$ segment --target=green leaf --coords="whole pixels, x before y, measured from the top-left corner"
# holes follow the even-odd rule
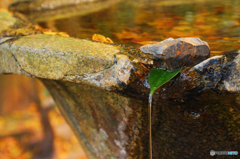
[[[166,83],[179,73],[181,70],[181,68],[173,71],[164,70],[155,68],[153,68],[150,72],[148,79],[149,79],[149,84],[151,89],[150,94],[150,96],[152,96],[156,89],[160,87],[164,84]]]

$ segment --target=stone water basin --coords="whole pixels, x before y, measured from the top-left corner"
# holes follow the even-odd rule
[[[135,48],[130,48],[123,46],[106,44],[77,39],[40,35],[29,35],[12,42],[1,44],[1,50],[0,73],[8,73],[21,74],[38,78],[46,85],[64,116],[74,131],[89,158],[148,158],[148,116],[147,102],[149,90],[144,84],[149,70],[153,67],[154,59]],[[178,76],[165,85],[154,94],[153,101],[153,158],[210,158],[210,151],[226,150],[239,151],[240,118],[239,113],[239,51],[234,51],[229,53],[210,58],[197,65],[184,68]],[[51,22],[41,22],[40,24],[46,27]],[[103,49],[104,55],[99,55],[99,49]],[[42,61],[38,63],[33,61]]]

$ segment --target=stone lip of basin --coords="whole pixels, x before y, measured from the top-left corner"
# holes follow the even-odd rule
[[[3,43],[0,47],[1,51],[0,68],[0,73],[9,73],[20,74],[45,79],[57,80],[88,84],[93,86],[100,87],[109,91],[114,91],[128,95],[127,93],[130,89],[135,91],[131,96],[141,97],[146,98],[149,91],[146,84],[147,74],[154,63],[151,57],[136,49],[131,49],[116,45],[112,45],[98,42],[94,42],[86,40],[53,36],[39,34],[37,35],[31,35],[22,37],[15,41]],[[158,95],[162,97],[171,97],[172,93],[176,95],[178,89],[182,89],[181,94],[186,93],[201,84],[202,89],[208,89],[209,81],[203,80],[201,79],[204,73],[199,71],[198,67],[213,67],[214,61],[210,64],[206,61],[201,64],[197,65],[195,69],[190,69],[186,67],[179,76],[171,81],[174,82],[183,83],[187,81],[182,78],[194,80],[190,83],[197,82],[190,85],[189,82],[182,85],[174,85],[175,87],[167,88],[170,92],[166,94],[166,92]],[[218,80],[214,80],[212,85],[217,85]],[[194,71],[195,77],[191,76]]]
[[[152,63],[152,60],[147,58],[143,59],[136,56],[132,56],[123,50],[120,46],[101,43],[78,39],[53,36],[39,34],[37,35],[31,35],[22,37],[15,41],[2,44],[0,47],[1,51],[1,60],[0,73],[6,73],[23,74],[23,75],[46,79],[68,81],[78,83],[84,83],[103,88],[107,90],[112,90],[113,87],[121,89],[123,85],[127,85],[131,82],[130,78],[134,79],[132,72],[137,69],[138,73],[143,73],[145,68],[138,63],[144,64],[148,65]]]
[[[113,91],[134,97],[147,99],[149,91],[147,80],[147,75],[154,62],[152,58],[137,49],[129,48],[121,46],[102,43],[79,39],[38,34],[34,35],[24,36],[14,41],[4,43],[0,45],[1,54],[0,63],[0,73],[9,73],[18,74],[45,79],[57,80],[88,84],[93,86],[100,87],[109,91]],[[160,99],[173,98],[183,98],[195,89],[199,89],[196,93],[209,89],[224,90],[232,92],[238,92],[238,64],[239,59],[238,50],[228,54],[212,57],[192,67],[185,67],[178,76],[162,87],[163,89],[157,91],[157,95]]]
[[[89,159],[120,158],[118,159],[133,158],[148,159],[148,116],[147,101],[149,93],[149,86],[147,80],[150,69],[159,62],[165,62],[160,59],[155,59],[150,55],[134,48],[79,39],[31,33],[33,34],[12,39],[8,37],[1,37],[0,52],[0,74],[17,74],[39,78],[49,90],[61,112],[66,119],[78,138]],[[235,114],[229,111],[228,101],[234,101],[232,94],[225,100],[217,93],[230,92],[239,92],[239,69],[240,51],[237,50],[226,54],[209,58],[193,66],[184,65],[183,69],[177,76],[157,90],[153,97],[153,134],[154,138],[153,145],[153,157],[158,158],[164,156],[171,158],[178,156],[192,158],[206,158],[209,154],[210,148],[218,149],[235,148],[236,144],[232,142],[238,139],[239,135],[237,136],[239,124],[233,119],[238,118],[239,114]],[[6,27],[11,27],[12,23],[8,23]],[[217,135],[217,139],[210,138]],[[233,140],[226,141],[229,137]],[[232,109],[239,109],[234,107]]]

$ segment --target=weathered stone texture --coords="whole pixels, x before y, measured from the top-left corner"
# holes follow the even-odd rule
[[[13,42],[0,45],[0,50],[2,58],[1,69],[3,73],[27,74],[30,76],[55,80],[61,80],[79,83],[81,82],[110,90],[114,87],[119,87],[121,83],[127,85],[133,78],[132,74],[134,70],[140,73],[144,67],[138,63],[144,63],[148,64],[151,59],[142,60],[139,58],[134,57],[135,62],[131,61],[132,55],[125,53],[120,46],[101,43],[78,39],[53,36],[39,34],[37,35],[24,36]],[[12,69],[15,65],[19,67]],[[5,58],[8,56],[12,58]],[[21,73],[18,71],[21,70]]]
[[[202,41],[198,38],[188,37],[190,38],[179,38],[177,39],[169,38],[163,41],[156,44],[151,44],[145,45],[139,48],[145,53],[150,54],[152,55],[154,59],[158,60],[158,63],[154,64],[158,67],[165,67],[162,62],[163,62],[171,69],[176,69],[180,68],[184,66],[193,66],[197,64],[210,57],[210,50],[208,45],[206,42]]]
[[[147,114],[147,102],[131,98],[121,96],[115,93],[113,93],[94,87],[88,85],[78,84],[71,82],[64,82],[42,79],[43,83],[48,87],[58,105],[61,112],[65,117],[77,136],[89,159],[105,159],[109,158],[118,159],[135,158],[140,155],[142,159],[148,157],[147,148],[148,143]]]

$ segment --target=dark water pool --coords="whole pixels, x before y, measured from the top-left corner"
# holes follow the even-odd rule
[[[109,37],[115,42],[139,46],[146,43],[146,41],[160,41],[170,37],[176,38],[181,37],[199,37],[203,40],[209,43],[213,55],[214,54],[230,51],[240,48],[240,0],[194,0],[196,1],[181,0],[175,1],[171,0],[167,1],[153,0],[128,1],[124,0],[113,5],[109,8],[84,16],[76,16],[58,20],[52,20],[39,23],[43,27],[52,29],[52,31],[60,31],[67,32],[71,37],[91,39],[92,35],[96,33]]]

